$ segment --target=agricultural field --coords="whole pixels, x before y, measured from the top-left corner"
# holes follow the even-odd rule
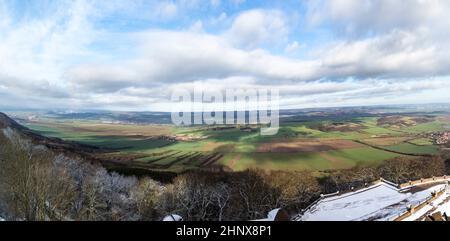
[[[409,143],[414,144],[412,145],[422,146],[426,146],[433,145],[433,141],[429,138],[417,138],[419,139],[414,139],[409,141]]]
[[[418,154],[434,154],[438,152],[438,147],[434,145],[421,146],[415,145],[408,143],[402,143],[400,144],[391,146],[387,146],[386,149],[403,153]]]
[[[21,115],[17,119],[32,130],[43,135],[95,146],[107,151],[107,153],[99,155],[100,159],[107,160],[114,170],[127,169],[172,172],[176,173],[194,169],[210,169],[226,171],[237,171],[253,168],[259,168],[273,170],[304,170],[321,171],[351,168],[357,166],[377,165],[385,160],[401,156],[426,156],[438,153],[440,148],[428,137],[428,133],[448,130],[450,123],[448,115],[421,115],[401,116],[397,114],[379,116],[365,113],[357,115],[353,114],[346,119],[344,115],[313,117],[309,113],[283,120],[278,133],[273,136],[260,136],[258,126],[206,126],[176,127],[166,123],[137,123],[77,118],[54,118],[48,116],[30,120]]]

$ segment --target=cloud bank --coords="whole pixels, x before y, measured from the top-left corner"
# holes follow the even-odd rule
[[[0,88],[1,108],[51,108],[141,110],[166,110],[170,93],[176,88],[191,88],[197,86],[214,89],[237,88],[280,88],[282,108],[352,105],[446,102],[446,94],[450,89],[450,50],[450,22],[446,20],[446,14],[450,9],[450,4],[444,0],[412,0],[400,6],[396,1],[364,0],[307,1],[303,4],[287,0],[284,6],[265,4],[255,6],[243,1],[129,1],[68,1],[27,3],[0,0]]]

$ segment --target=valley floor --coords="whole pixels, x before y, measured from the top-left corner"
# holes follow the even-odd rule
[[[411,122],[412,117],[405,116],[388,119],[381,117],[339,117],[345,119],[338,121],[331,119],[311,119],[305,122],[283,122],[278,133],[274,136],[261,136],[257,127],[221,126],[210,127],[206,126],[180,127],[157,124],[136,124],[114,123],[97,120],[69,119],[58,119],[51,116],[31,119],[19,115],[15,117],[29,128],[42,135],[99,147],[113,152],[109,155],[103,155],[98,158],[114,161],[121,164],[114,167],[115,172],[125,168],[178,173],[194,169],[222,167],[227,170],[240,171],[252,168],[272,170],[322,171],[348,169],[357,166],[367,166],[378,165],[386,160],[398,157],[410,157],[434,155],[440,151],[440,146],[434,144],[428,133],[448,130],[448,120],[439,115],[427,119],[423,122]],[[420,112],[411,116],[421,116]]]

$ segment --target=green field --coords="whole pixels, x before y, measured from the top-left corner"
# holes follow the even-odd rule
[[[258,168],[276,170],[323,170],[344,169],[354,167],[358,165],[370,165],[377,164],[384,160],[400,156],[397,154],[383,151],[372,148],[358,148],[356,149],[348,149],[324,152],[316,153],[229,153],[222,161],[222,163],[228,166],[232,166],[232,170],[244,170],[248,168]]]
[[[100,147],[115,151],[113,155],[105,157],[114,160],[119,156],[136,158],[127,162],[127,166],[155,170],[166,170],[178,172],[195,168],[206,168],[214,166],[222,166],[235,171],[256,168],[275,170],[311,170],[318,171],[351,168],[357,166],[377,165],[385,160],[404,155],[420,155],[435,154],[439,152],[439,147],[433,144],[432,140],[423,137],[424,133],[444,130],[450,123],[440,120],[409,126],[398,127],[382,126],[377,124],[378,117],[359,117],[337,122],[327,120],[323,121],[286,122],[282,124],[277,134],[273,136],[261,136],[258,130],[245,131],[237,127],[220,127],[214,128],[201,126],[178,128],[168,125],[140,125],[108,124],[90,120],[60,120],[44,119],[46,121],[26,123],[27,127],[43,135]],[[186,139],[174,140],[158,138],[162,136],[181,137]]]
[[[419,154],[436,154],[438,151],[439,150],[437,146],[431,145],[423,146],[419,146],[407,143],[402,143],[402,144],[391,146],[384,147],[387,149],[404,153]]]
[[[421,146],[426,146],[433,145],[433,143],[431,139],[427,138],[417,138],[419,139],[415,139],[408,142],[410,143]]]

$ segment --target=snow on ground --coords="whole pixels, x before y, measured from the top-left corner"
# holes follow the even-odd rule
[[[1,217],[0,217],[0,221],[6,221]]]
[[[391,185],[382,182],[366,188],[362,189],[358,191],[323,199],[307,211],[300,219],[302,221],[328,221],[375,220],[391,220],[397,217],[406,211],[409,205],[416,205],[427,199],[433,191],[442,189],[445,185],[442,184],[433,186],[427,189],[414,193],[408,192],[404,192]]]
[[[418,220],[423,216],[427,214],[431,214],[437,212],[441,212],[441,215],[445,213],[450,214],[450,200],[449,202],[450,194],[450,190],[447,190],[447,191],[429,204],[425,206],[410,216],[404,219],[404,221],[413,221]]]

